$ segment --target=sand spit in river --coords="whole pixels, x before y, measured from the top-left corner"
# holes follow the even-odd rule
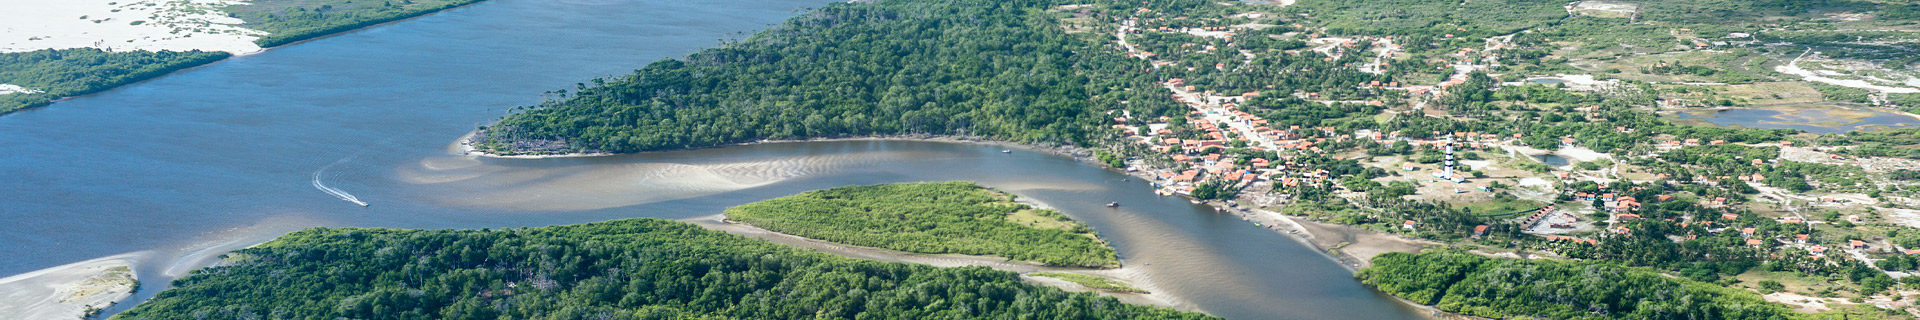
[[[133,260],[141,254],[133,253],[105,257],[22,274],[0,279],[0,318],[11,319],[75,319],[87,314],[90,310],[103,309],[131,295],[138,284],[131,266]]]
[[[1065,267],[1053,267],[1032,263],[1012,261],[1003,258],[952,254],[922,254],[902,252],[883,249],[826,242],[772,231],[745,224],[725,221],[722,214],[682,220],[709,229],[766,240],[780,244],[848,257],[880,261],[910,263],[944,267],[982,266],[1005,271],[1019,272],[1029,281],[1073,291],[1093,291],[1086,288],[1063,280],[1023,275],[1035,272],[1047,271],[1085,274],[1119,280],[1150,293],[1140,294],[1101,292],[1127,303],[1168,307],[1186,311],[1204,312],[1194,305],[1183,301],[1158,289],[1150,278],[1140,268],[1125,266],[1112,269],[1096,269]]]

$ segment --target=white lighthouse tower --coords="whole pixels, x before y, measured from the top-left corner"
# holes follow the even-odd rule
[[[1455,176],[1454,140],[1453,135],[1449,134],[1444,145],[1444,178],[1452,180]]]

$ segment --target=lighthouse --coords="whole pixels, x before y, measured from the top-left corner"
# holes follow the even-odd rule
[[[1444,174],[1443,178],[1451,180],[1456,180],[1455,176],[1454,139],[1452,134],[1447,136],[1444,146]]]

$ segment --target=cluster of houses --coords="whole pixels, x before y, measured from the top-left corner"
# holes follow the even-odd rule
[[[1313,127],[1289,126],[1284,129],[1273,128],[1268,120],[1238,109],[1234,102],[1220,103],[1213,107],[1199,99],[1187,98],[1175,93],[1177,99],[1197,109],[1185,116],[1188,123],[1200,132],[1200,139],[1182,139],[1168,125],[1170,117],[1161,117],[1144,126],[1126,126],[1131,119],[1124,117],[1115,118],[1115,127],[1129,133],[1129,138],[1155,152],[1171,154],[1171,159],[1186,170],[1155,173],[1165,187],[1162,194],[1190,194],[1196,184],[1206,181],[1221,181],[1242,187],[1259,182],[1271,182],[1281,187],[1317,186],[1327,183],[1332,178],[1326,169],[1299,168],[1299,164],[1285,159],[1254,158],[1246,163],[1237,163],[1223,153],[1235,139],[1242,140],[1250,151],[1287,151],[1316,154],[1326,152],[1320,146],[1357,139],[1370,139],[1382,143],[1405,141],[1418,148],[1480,150],[1503,137],[1491,133],[1461,132],[1450,134],[1434,131],[1429,139],[1404,138],[1399,131],[1385,132],[1361,129],[1352,134],[1341,134],[1333,127]],[[1461,183],[1467,182],[1465,177],[1455,171],[1436,168],[1434,178]],[[1186,83],[1181,79],[1168,79],[1166,85],[1179,89]]]
[[[1600,194],[1581,192],[1574,192],[1575,198],[1588,201],[1601,200],[1606,204],[1604,209],[1614,213],[1615,220],[1621,222],[1643,219],[1641,215],[1629,212],[1641,207],[1640,203],[1630,196],[1616,196],[1612,193]],[[1810,236],[1806,234],[1795,234],[1792,238],[1793,245],[1807,248],[1811,256],[1818,258],[1826,255],[1828,248],[1823,246],[1810,244]],[[1739,229],[1746,245],[1762,248],[1768,241],[1757,235],[1757,228],[1746,227]],[[1679,223],[1682,228],[1694,225],[1706,226],[1710,232],[1724,232],[1730,228],[1713,228],[1715,221],[1709,220],[1687,219],[1688,221]],[[1535,225],[1551,214],[1554,208],[1550,205],[1524,220],[1526,226]],[[1549,241],[1570,241],[1597,244],[1595,240],[1555,235],[1541,235]],[[1846,249],[1868,249],[1870,245],[1860,240],[1849,240]],[[1785,217],[1777,222],[1784,224],[1806,224],[1806,220],[1795,217]],[[1624,227],[1618,227],[1607,230],[1614,235],[1623,235],[1631,233],[1631,229]],[[1742,216],[1734,213],[1722,213],[1719,218],[1726,221],[1735,221]],[[1703,203],[1723,207],[1728,199],[1721,197]],[[1670,195],[1659,195],[1655,200],[1661,202],[1675,199]],[[1906,250],[1907,254],[1920,254],[1920,249]],[[1697,235],[1689,235],[1683,239],[1696,239]]]

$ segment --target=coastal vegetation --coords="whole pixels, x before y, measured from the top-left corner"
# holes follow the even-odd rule
[[[1092,293],[1072,293],[1022,282],[1018,274],[981,267],[945,268],[839,257],[703,229],[690,224],[656,219],[630,219],[577,225],[490,230],[410,230],[354,228],[318,228],[295,232],[261,245],[226,254],[226,265],[199,270],[172,283],[174,287],[112,319],[253,319],[258,318],[529,319],[1215,319],[1202,314],[1128,304]]]
[[[1060,279],[1075,283],[1089,288],[1113,292],[1130,293],[1148,293],[1147,291],[1135,288],[1122,282],[1102,277],[1074,273],[1062,272],[1036,272],[1029,275]]]
[[[1095,235],[1091,229],[1054,210],[1035,208],[1015,201],[1015,195],[984,188],[973,183],[955,181],[853,186],[824,189],[737,206],[726,210],[727,219],[783,233],[832,242],[919,253],[983,255],[1062,266],[1091,267],[1117,267],[1119,263],[1116,253]]]
[[[1104,115],[1091,97],[1116,88],[1089,77],[1131,68],[1110,51],[1097,50],[1080,36],[1063,33],[1043,10],[1052,1],[1026,0],[1007,1],[961,0],[957,1],[885,1],[831,4],[739,41],[680,58],[657,61],[631,74],[559,91],[565,97],[526,108],[482,129],[482,148],[497,153],[576,152],[580,151],[631,152],[707,147],[770,139],[917,134],[968,135],[1018,142],[1088,144]],[[550,149],[528,148],[535,141],[563,141],[565,146]]]
[[[38,92],[0,94],[0,114],[47,105],[56,99],[92,93],[228,58],[230,53],[194,51],[184,52],[168,51],[150,52],[146,51],[110,52],[89,48],[54,50],[50,49],[12,53],[0,53],[0,83],[20,86]]]
[[[349,0],[253,0],[246,4],[222,7],[229,15],[244,20],[242,27],[269,33],[255,41],[260,47],[272,47],[422,15],[478,2],[482,0],[390,0],[376,1],[364,0],[357,2]]]
[[[1416,254],[1393,252],[1374,257],[1372,267],[1361,270],[1355,277],[1385,292],[1420,304],[1433,305],[1442,310],[1473,316],[1500,319],[1532,318],[1553,319],[1780,319],[1796,317],[1785,306],[1766,302],[1756,293],[1688,280],[1670,278],[1656,271],[1617,266],[1603,262],[1505,259],[1489,258],[1458,251],[1432,251]]]

